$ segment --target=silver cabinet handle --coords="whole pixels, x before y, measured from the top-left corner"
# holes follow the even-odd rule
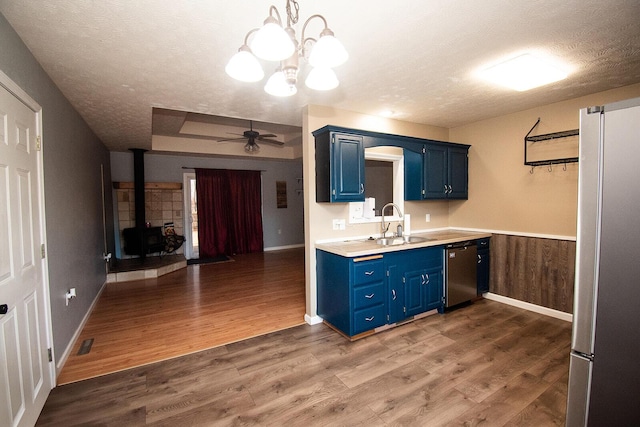
[[[365,295],[365,298],[369,299],[373,298],[375,294],[373,293],[369,295]]]
[[[480,264],[482,260],[482,257],[479,255],[477,255],[478,259],[478,264]]]
[[[426,274],[425,275],[426,280],[425,278],[425,284],[428,284],[429,282],[429,276],[430,275]]]
[[[360,194],[364,193],[364,184],[361,183],[360,186]]]
[[[444,193],[447,194],[448,192],[447,186],[445,183],[444,188]]]
[[[397,297],[395,289],[392,289],[392,299],[395,301]]]
[[[374,320],[375,316],[370,316],[372,317],[365,317],[365,320],[368,322],[370,322]]]
[[[370,271],[365,271],[364,274],[368,276],[370,276],[374,274],[374,270]]]

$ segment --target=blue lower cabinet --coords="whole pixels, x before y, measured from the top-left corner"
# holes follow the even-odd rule
[[[478,265],[477,265],[478,295],[489,292],[490,272],[490,238],[485,238],[483,239],[478,239],[477,242]]]
[[[387,324],[387,307],[385,303],[359,310],[355,310],[353,314],[353,335],[355,335]]]
[[[400,322],[410,317],[435,308],[441,310],[443,305],[443,246],[399,251],[359,258],[347,258],[317,249],[317,279],[318,315],[333,327],[350,337],[369,331],[384,325]]]

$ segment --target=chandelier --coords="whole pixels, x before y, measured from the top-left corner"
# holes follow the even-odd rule
[[[342,44],[328,27],[326,19],[322,15],[316,14],[309,17],[303,25],[300,42],[296,41],[295,30],[291,27],[299,21],[299,8],[297,0],[286,0],[287,25],[284,29],[279,11],[274,5],[270,6],[269,14],[262,27],[250,30],[245,37],[243,44],[226,65],[225,70],[232,78],[246,82],[256,82],[263,79],[264,72],[258,58],[268,61],[278,61],[279,65],[263,87],[267,93],[276,96],[290,96],[296,93],[300,58],[304,59],[313,67],[305,79],[306,86],[315,90],[324,91],[336,88],[339,82],[333,68],[344,63],[348,58],[348,53]],[[317,39],[305,36],[305,32],[310,21],[316,18],[323,21],[324,27]]]

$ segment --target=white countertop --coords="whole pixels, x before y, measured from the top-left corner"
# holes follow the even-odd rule
[[[491,233],[473,232],[453,229],[447,230],[430,232],[412,233],[411,236],[415,236],[430,239],[423,242],[410,243],[388,246],[378,245],[375,240],[361,239],[327,243],[316,243],[315,248],[321,250],[345,257],[357,257],[404,250],[428,247],[444,245],[469,240],[473,240],[487,237],[491,237]]]

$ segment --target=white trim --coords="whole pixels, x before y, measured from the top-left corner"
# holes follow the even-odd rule
[[[1,85],[33,111],[33,112],[38,113],[42,110],[41,106],[29,95],[8,76],[0,70],[0,85]],[[40,133],[42,130],[42,126],[41,121],[38,125]]]
[[[93,301],[68,344],[63,353],[60,357],[56,362],[56,369],[57,375],[59,375],[71,352],[74,346],[89,318],[100,297],[108,282],[105,281]]]
[[[289,249],[304,247],[304,243],[302,244],[297,244],[291,245],[279,246],[264,248],[263,251],[265,252],[282,250]]]
[[[195,172],[183,172],[183,227],[185,239],[184,246],[184,254],[186,259],[190,259],[197,258],[194,253],[193,246],[193,242],[191,218],[191,187],[190,180],[195,178]]]
[[[304,317],[305,322],[310,325],[314,325],[319,324],[323,322],[323,320],[320,316],[316,315],[314,316],[310,316],[307,314],[305,314]]]
[[[484,298],[520,308],[530,311],[545,315],[569,322],[572,322],[573,318],[572,314],[522,301],[500,295],[491,293],[483,294]]]
[[[538,233],[533,233],[513,231],[499,230],[479,229],[475,228],[455,227],[453,226],[449,229],[453,229],[467,231],[482,232],[496,234],[512,235],[517,236],[538,238],[573,241],[576,241],[576,236],[555,235]]]

